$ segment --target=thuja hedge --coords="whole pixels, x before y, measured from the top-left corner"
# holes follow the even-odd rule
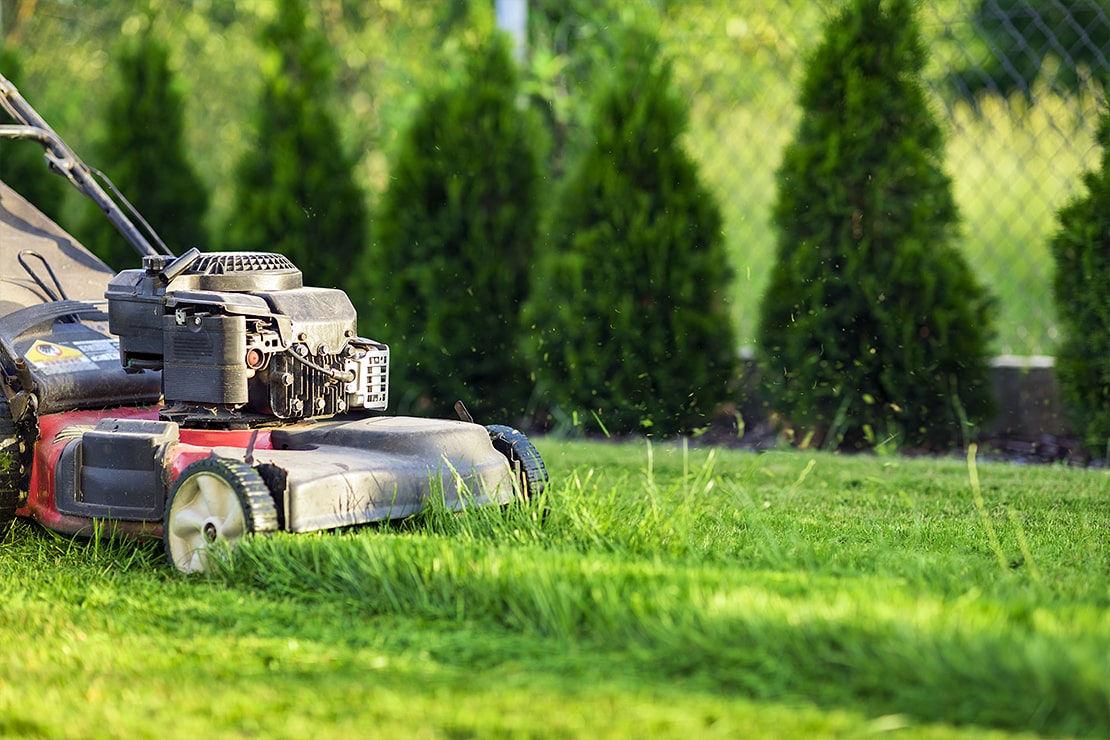
[[[705,424],[716,406],[728,397],[737,346],[725,303],[731,276],[722,238],[722,220],[717,203],[699,180],[697,168],[680,144],[686,109],[671,93],[669,68],[652,36],[631,29],[626,35],[610,81],[595,98],[586,142],[556,194],[545,227],[546,242],[525,314],[539,402],[562,422],[613,433],[638,432],[665,435],[687,432]]]
[[[107,100],[104,115],[107,124],[105,137],[97,142],[95,153],[116,185],[177,254],[193,247],[211,249],[204,221],[208,206],[208,194],[199,175],[188,159],[185,148],[185,98],[176,85],[167,45],[148,31],[121,48],[116,57],[120,84]],[[81,229],[82,242],[117,270],[141,266],[141,258],[115,229],[97,206],[86,201]]]
[[[761,306],[758,343],[771,404],[798,437],[829,446],[865,447],[892,439],[897,444],[947,446],[965,439],[972,426],[990,411],[987,347],[992,334],[991,301],[954,245],[959,219],[950,180],[942,168],[943,140],[919,78],[927,56],[909,0],[852,0],[825,28],[823,39],[807,66],[800,97],[803,118],[779,168],[773,217],[777,232],[776,262]]]
[[[0,180],[16,190],[50,218],[57,221],[63,210],[63,202],[73,188],[70,184],[50,171],[43,160],[43,151],[38,142],[0,138]],[[12,46],[0,41],[0,72],[19,89],[25,98],[32,99],[36,91],[25,87],[21,56]],[[0,108],[0,126],[16,123],[4,110]],[[53,111],[41,108],[38,111],[51,120]]]
[[[536,242],[540,180],[537,125],[517,104],[520,88],[506,39],[495,34],[468,51],[465,78],[426,95],[404,134],[374,226],[370,261],[364,270],[369,283],[364,322],[370,335],[392,346],[391,392],[400,411],[427,414],[451,414],[455,401],[463,400],[477,419],[514,422],[523,416],[532,388],[522,352],[520,311],[528,286]]]
[[[355,158],[342,148],[339,126],[330,109],[328,91],[333,89],[333,64],[327,38],[301,0],[279,0],[274,18],[262,28],[260,39],[267,56],[263,71],[263,92],[255,114],[257,141],[236,164],[236,202],[223,236],[225,248],[252,251],[275,251],[286,255],[302,270],[306,285],[347,288],[354,269],[366,247],[367,212],[364,195],[354,178]]]
[[[1084,174],[1083,179],[1087,192],[1077,197],[1059,211],[1058,218],[1060,227],[1051,244],[1056,270],[1052,284],[1061,327],[1061,342],[1056,354],[1057,375],[1065,402],[1070,408],[1086,445],[1093,454],[1110,456],[1110,113],[1104,112],[1098,131],[1098,142],[1103,149],[1099,168]]]

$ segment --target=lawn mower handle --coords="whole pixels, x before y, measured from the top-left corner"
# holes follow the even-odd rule
[[[103,174],[87,166],[64,141],[20,94],[14,85],[0,73],[0,106],[20,125],[0,125],[0,138],[34,140],[42,146],[51,169],[62,176],[93,201],[140,256],[163,254],[173,256],[173,254],[144,219]],[[140,231],[117,202],[97,181],[97,177],[101,178],[128,210],[142,225],[150,239]],[[153,247],[152,240],[160,249]]]

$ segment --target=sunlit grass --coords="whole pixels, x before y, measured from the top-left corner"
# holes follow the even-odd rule
[[[608,651],[618,647],[643,676],[690,679],[722,691],[775,700],[815,699],[836,706],[863,702],[876,711],[905,713],[929,721],[1082,733],[1110,726],[1110,626],[1106,547],[1099,532],[1105,473],[1059,470],[1031,476],[1045,482],[1061,476],[1069,487],[1000,489],[1002,481],[1015,481],[1005,466],[824,456],[732,456],[719,468],[718,454],[647,446],[638,470],[576,466],[552,486],[548,517],[525,505],[491,517],[489,510],[443,516],[433,510],[426,523],[318,538],[280,537],[253,540],[237,551],[221,574],[224,581],[282,598],[344,602],[367,614],[488,623],[516,634]]]
[[[413,521],[316,535],[285,535],[247,540],[213,577],[180,577],[164,563],[159,543],[70,541],[19,522],[0,544],[0,643],[7,645],[0,669],[0,734],[54,737],[357,736],[366,727],[404,736],[507,735],[585,737],[839,736],[895,729],[910,737],[1009,737],[1020,732],[1098,736],[1110,733],[1110,547],[1105,539],[1107,471],[975,463],[957,458],[908,460],[894,457],[693,449],[675,444],[561,442],[538,440],[553,477],[548,500],[455,513],[439,506]]]

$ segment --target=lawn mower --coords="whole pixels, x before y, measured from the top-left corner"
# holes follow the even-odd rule
[[[343,290],[304,286],[301,271],[280,253],[186,251],[176,256],[103,174],[86,166],[5,77],[0,76],[0,104],[16,123],[0,126],[0,137],[35,141],[42,146],[49,167],[94,201],[141,258],[141,267],[116,273],[9,186],[0,181],[0,527],[21,515],[51,530],[72,535],[161,537],[171,565],[184,572],[205,572],[213,554],[254,533],[319,531],[413,516],[434,503],[454,510],[539,496],[549,480],[542,459],[525,435],[506,425],[479,426],[458,402],[459,420],[388,416],[389,347],[357,335],[354,305]]]

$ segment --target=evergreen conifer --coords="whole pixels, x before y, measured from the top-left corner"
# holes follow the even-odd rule
[[[619,42],[620,53],[609,84],[601,86],[593,105],[587,140],[557,193],[546,226],[546,249],[525,314],[541,401],[565,421],[612,433],[647,433],[663,436],[686,432],[705,425],[709,414],[729,396],[737,346],[725,303],[731,277],[722,235],[722,218],[717,203],[700,181],[696,165],[680,145],[687,113],[670,89],[670,67],[652,34],[631,28]]]
[[[1056,354],[1056,369],[1064,400],[1074,413],[1078,428],[1088,449],[1096,455],[1110,455],[1110,112],[1104,112],[1098,129],[1098,142],[1103,149],[1099,168],[1082,176],[1087,192],[1068,203],[1058,214],[1060,228],[1051,243],[1056,268],[1053,282],[1054,296],[1059,315],[1062,339]]]
[[[257,109],[255,142],[237,165],[235,206],[225,232],[226,247],[235,250],[277,252],[287,255],[302,272],[306,285],[346,288],[365,249],[367,221],[365,198],[354,178],[355,158],[344,153],[338,126],[327,105],[333,84],[330,51],[324,34],[310,25],[304,0],[279,0],[275,19],[264,28],[261,41],[268,54],[264,61],[262,99]]]
[[[63,210],[62,206],[65,199],[69,194],[71,187],[64,179],[51,172],[44,158],[42,148],[37,142],[0,138],[0,179],[18,192],[54,221],[58,221]],[[25,97],[29,97],[23,87],[22,65],[19,60],[19,55],[12,46],[0,45],[0,70],[20,91]],[[15,124],[8,119],[7,114],[0,109],[0,124]]]
[[[992,332],[990,301],[956,248],[958,217],[950,180],[942,169],[943,134],[930,111],[920,77],[927,56],[910,0],[851,0],[826,28],[823,39],[807,67],[800,96],[802,119],[777,175],[778,192],[773,214],[778,236],[776,261],[761,307],[758,341],[773,406],[800,433],[826,445],[864,447],[890,439],[906,445],[945,445],[965,441],[969,425],[982,419],[991,406],[987,351]]]
[[[105,139],[98,141],[92,158],[173,251],[179,254],[192,247],[204,249],[209,246],[204,220],[208,204],[207,190],[186,156],[184,140],[185,113],[183,96],[175,85],[166,45],[148,31],[120,50],[117,60],[120,84],[108,99],[104,116],[107,125]],[[94,204],[86,203],[80,234],[85,245],[116,269],[139,267],[141,259]]]
[[[463,400],[477,418],[517,421],[523,414],[532,388],[521,351],[520,307],[527,291],[537,231],[539,187],[538,124],[520,108],[517,73],[506,40],[497,33],[469,51],[463,80],[426,95],[403,135],[375,226],[371,263],[364,271],[370,281],[369,334],[391,345],[391,394],[404,412],[448,414],[456,400]]]

